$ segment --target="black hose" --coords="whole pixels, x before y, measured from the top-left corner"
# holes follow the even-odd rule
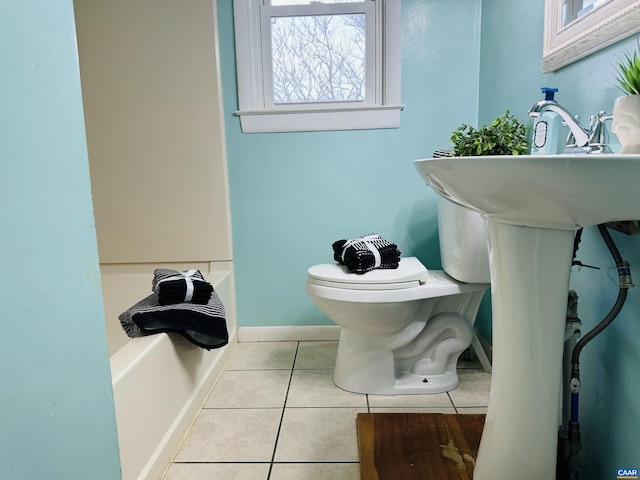
[[[607,315],[600,323],[581,338],[576,344],[573,350],[572,357],[572,365],[575,365],[579,363],[579,358],[581,351],[585,345],[604,330],[608,326],[612,323],[624,305],[628,292],[628,288],[621,287],[618,294],[615,304]]]
[[[622,263],[623,260],[610,234],[609,233],[605,224],[601,224],[597,226],[599,231],[611,253],[613,257],[616,264]]]
[[[568,426],[568,456],[558,470],[558,479],[581,480],[582,476],[581,458],[581,441],[580,424],[578,420],[580,381],[579,357],[583,347],[611,324],[621,310],[625,302],[629,287],[633,286],[629,270],[628,263],[623,260],[605,225],[601,224],[598,229],[610,252],[617,266],[619,281],[619,292],[615,304],[604,319],[577,342],[573,349],[571,362],[572,367],[570,387],[571,391],[571,414]],[[574,260],[576,247],[580,240],[579,236],[574,243]]]
[[[572,366],[575,368],[579,363],[579,357],[582,349],[588,343],[608,326],[612,323],[624,305],[627,295],[629,287],[621,285],[619,291],[615,304],[607,315],[600,323],[581,338],[576,344],[572,353]],[[623,262],[622,258],[605,225],[601,224],[598,229],[611,253],[616,265],[620,266]]]

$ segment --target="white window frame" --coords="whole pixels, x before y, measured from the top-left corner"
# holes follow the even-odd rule
[[[363,3],[359,10],[367,15],[367,24],[375,29],[372,43],[367,36],[367,66],[372,69],[367,75],[366,100],[357,102],[274,104],[272,98],[267,99],[266,91],[271,92],[271,46],[270,17],[272,13],[284,16],[293,13],[309,15],[344,13],[345,8],[352,12],[354,7],[339,3],[335,3],[288,6],[263,6],[263,0],[234,0],[235,36],[239,110],[235,112],[240,118],[243,133],[250,133],[398,128],[400,120],[400,112],[404,107],[400,102],[401,0],[377,0]]]

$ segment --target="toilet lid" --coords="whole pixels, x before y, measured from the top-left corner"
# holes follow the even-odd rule
[[[348,270],[345,266],[337,264],[322,264],[313,266],[308,269],[308,281],[314,284],[336,288],[373,290],[412,288],[426,282],[428,278],[428,272],[425,266],[415,257],[402,258],[397,269],[375,269],[363,274],[356,274]]]

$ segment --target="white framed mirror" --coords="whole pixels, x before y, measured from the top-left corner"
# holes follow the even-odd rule
[[[556,70],[633,34],[640,32],[640,0],[545,0],[544,38],[543,45],[543,72],[548,73]],[[578,6],[572,9],[570,4],[575,4],[579,2]]]

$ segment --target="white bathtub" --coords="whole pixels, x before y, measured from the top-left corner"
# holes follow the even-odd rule
[[[204,266],[169,266],[176,269],[198,268],[214,286],[225,307],[229,337],[229,346],[208,351],[191,344],[183,338],[161,334],[132,339],[127,338],[118,324],[117,315],[150,293],[150,285],[153,268],[145,265],[143,273],[131,266],[103,266],[102,271],[103,291],[110,349],[110,361],[123,480],[156,480],[161,477],[219,374],[237,341],[232,271],[206,270],[209,263]]]

